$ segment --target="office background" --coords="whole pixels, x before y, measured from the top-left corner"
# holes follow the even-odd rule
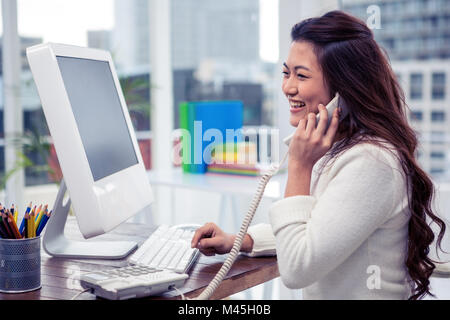
[[[172,147],[177,141],[178,105],[181,101],[227,99],[242,100],[244,104],[244,126],[258,131],[259,157],[260,162],[270,162],[280,152],[268,133],[273,128],[279,128],[281,137],[291,132],[288,126],[288,106],[281,92],[281,63],[287,56],[290,26],[302,19],[339,8],[373,24],[375,37],[388,53],[393,67],[405,92],[410,111],[409,119],[421,138],[417,156],[422,166],[432,177],[438,187],[436,204],[438,212],[450,220],[450,204],[447,199],[450,194],[450,0],[343,0],[339,1],[277,0],[173,0],[162,2],[150,0],[63,0],[2,0],[1,15],[0,72],[0,176],[2,183],[0,202],[54,201],[61,175],[40,103],[25,56],[25,47],[42,42],[58,42],[104,49],[111,52],[119,75],[147,169],[166,171],[175,167]],[[136,218],[141,222],[172,223],[220,221],[219,215],[230,211],[219,209],[219,195],[205,191],[178,191],[174,200],[167,186],[154,187],[158,201],[148,213]],[[254,222],[267,221],[266,211],[270,202],[263,202]],[[238,209],[245,213],[250,197],[238,197]],[[235,233],[235,224],[230,223],[223,228]],[[176,201],[173,215],[168,213],[171,201]],[[450,238],[447,234],[445,247],[450,250]]]

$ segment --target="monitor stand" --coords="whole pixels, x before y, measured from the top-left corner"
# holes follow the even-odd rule
[[[72,258],[108,259],[121,259],[127,256],[133,250],[137,247],[137,243],[130,241],[79,241],[67,239],[64,234],[65,225],[70,208],[71,202],[70,197],[65,205],[63,201],[67,188],[63,179],[61,182],[51,217],[48,221],[45,232],[43,236],[43,248],[49,255],[57,257]]]

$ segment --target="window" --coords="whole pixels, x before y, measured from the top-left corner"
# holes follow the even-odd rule
[[[445,154],[444,152],[436,151],[432,151],[431,154],[430,153],[432,159],[445,159]]]
[[[443,111],[432,111],[431,114],[431,121],[434,122],[445,122],[445,112]]]
[[[423,76],[423,74],[419,73],[412,73],[410,76],[410,98],[413,99],[422,99]]]
[[[267,48],[266,43],[270,36],[263,27],[268,23],[260,23],[265,11],[274,9],[271,1],[248,0],[216,1],[194,0],[172,0],[172,56],[174,73],[178,70],[190,70],[190,76],[187,80],[191,89],[174,96],[175,108],[175,128],[178,124],[178,106],[181,101],[191,100],[242,100],[244,105],[244,125],[249,126],[271,125],[273,121],[270,110],[274,107],[272,99],[275,91],[281,89],[271,87],[278,75],[277,65],[272,61],[265,59]],[[275,14],[271,10],[269,16]],[[185,54],[188,48],[190,54]]]
[[[436,176],[441,175],[445,172],[444,168],[436,168],[432,167],[430,171],[431,175]]]
[[[439,100],[444,99],[445,97],[445,90],[446,74],[444,73],[433,73],[432,76],[432,99]]]
[[[412,121],[422,121],[423,119],[423,112],[421,111],[411,111],[410,117]]]
[[[384,39],[384,44],[386,49],[393,50],[395,49],[395,40],[390,38],[386,38],[388,39]]]
[[[278,0],[231,0],[227,1],[195,0],[171,0],[170,19],[173,78],[174,128],[178,128],[178,107],[181,100],[238,99],[244,102],[244,125],[249,126],[273,125],[276,96],[281,89],[275,86],[280,78],[278,66],[278,29]],[[151,150],[150,103],[151,72],[148,6],[149,0],[108,0],[86,1],[65,0],[63,5],[54,0],[18,0],[18,29],[20,34],[23,63],[22,70],[23,83],[20,98],[24,112],[24,126],[27,133],[34,129],[47,142],[48,132],[40,104],[25,57],[25,48],[36,43],[55,42],[94,47],[110,51],[117,69],[140,145],[146,167],[150,167]],[[425,31],[431,26],[431,30],[446,31],[450,26],[450,18],[444,10],[450,8],[447,0],[424,0],[411,3],[404,1],[377,1],[386,17],[378,40],[384,45],[394,67],[397,60],[414,56],[426,46],[425,56],[430,56],[430,49],[439,51],[440,57],[448,57],[450,53],[450,35],[440,32],[430,34]],[[441,104],[448,96],[448,72],[443,69],[418,68],[416,63],[401,68],[398,80],[405,90],[415,109],[409,114],[411,122],[418,126],[429,120],[432,126],[426,130],[439,130],[448,120],[446,103]],[[368,18],[366,2],[344,0],[340,2],[344,9],[360,16],[364,21]],[[49,182],[48,172],[37,172],[30,169],[26,173],[26,184],[31,185]],[[446,135],[432,134],[434,142],[430,142],[430,131],[423,133],[425,143],[441,144],[446,141]],[[45,161],[37,151],[29,151],[28,155],[37,165],[45,165]],[[0,139],[0,171],[4,172],[3,146],[5,142]],[[432,3],[440,3],[441,12],[433,11],[432,17],[427,12]],[[55,149],[50,145],[50,163],[57,163]],[[435,107],[424,104],[423,97],[429,97],[437,102]],[[0,138],[3,134],[3,121],[0,121]],[[415,15],[406,17],[402,14],[410,11]],[[4,117],[0,107],[0,120]],[[269,53],[263,53],[268,48]]]
[[[377,1],[368,1],[345,0],[340,2],[344,10],[352,14],[360,12],[359,18],[367,19],[364,9],[372,3],[376,4],[383,8],[382,15],[382,28],[383,32],[375,35],[376,41],[385,48],[396,73],[398,83],[406,94],[406,102],[410,107],[408,117],[411,126],[415,129],[421,152],[417,151],[416,154],[428,174],[432,172],[438,177],[450,182],[450,158],[442,156],[450,153],[450,135],[448,110],[450,110],[447,101],[449,97],[449,73],[446,68],[448,59],[450,55],[450,35],[445,31],[450,30],[450,17],[447,12],[450,7],[450,1],[446,0]],[[442,59],[435,63],[432,58]],[[431,154],[429,149],[438,149]],[[434,158],[437,165],[432,163]]]
[[[171,0],[170,18],[174,115],[174,129],[179,126],[178,114],[180,102],[198,100],[242,100],[244,104],[244,126],[273,125],[273,109],[279,88],[273,87],[282,76],[277,64],[278,58],[277,42],[278,14],[278,1],[242,0],[217,1],[201,0]],[[68,0],[62,5],[55,5],[55,0],[19,0],[18,5],[18,26],[22,43],[23,75],[29,88],[21,91],[21,99],[24,111],[24,130],[35,130],[40,137],[47,139],[49,134],[38,96],[25,57],[25,48],[34,44],[44,42],[57,42],[103,49],[111,52],[145,163],[147,170],[151,165],[151,118],[150,105],[152,90],[151,77],[149,4],[149,0],[99,0],[95,2]],[[36,185],[50,182],[47,172],[27,170],[25,185]],[[27,154],[37,165],[46,165],[46,158],[34,150]],[[56,153],[51,144],[48,162],[57,164]],[[4,146],[0,145],[0,157]],[[0,158],[0,170],[4,160]],[[156,91],[159,84],[153,84]],[[56,166],[54,170],[60,172]]]

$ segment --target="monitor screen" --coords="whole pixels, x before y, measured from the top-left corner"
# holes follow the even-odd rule
[[[108,61],[103,61],[69,57],[57,56],[57,60],[71,105],[94,181],[101,179],[138,163],[136,154],[124,115],[111,70]]]

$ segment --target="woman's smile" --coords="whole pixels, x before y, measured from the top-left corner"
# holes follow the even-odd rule
[[[300,111],[306,107],[306,103],[303,101],[295,100],[288,97],[290,106],[290,111],[293,113],[299,112]]]

